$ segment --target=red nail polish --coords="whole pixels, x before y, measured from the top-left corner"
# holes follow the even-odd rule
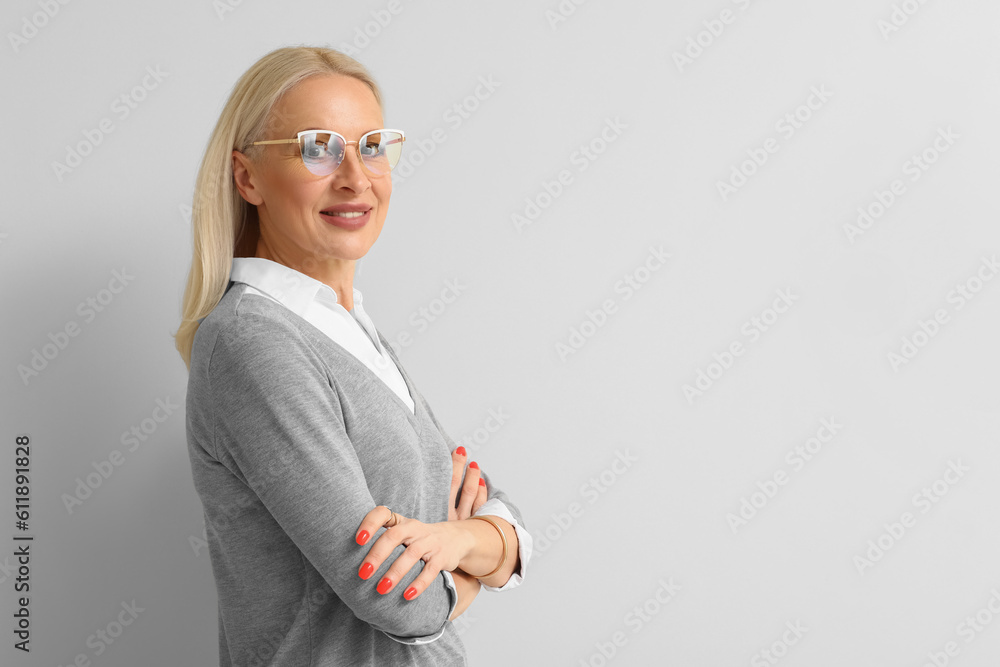
[[[471,468],[479,469],[478,463],[474,461],[470,463],[469,466]]]
[[[416,596],[417,592],[415,587],[410,586],[405,592],[403,597],[407,600],[412,600]]]
[[[479,481],[479,485],[485,487],[486,485],[486,484],[483,478],[480,478]]]
[[[392,585],[392,581],[387,577],[383,577],[383,579],[379,583],[377,587],[378,592],[383,595],[388,592]]]
[[[456,449],[456,453],[463,457],[467,455],[466,448],[465,450],[464,446],[460,446]]]
[[[374,566],[370,563],[365,562],[359,570],[359,575],[362,579],[366,580],[370,578],[374,571]]]
[[[356,542],[360,545],[365,545],[371,535],[366,530],[362,530],[356,537]]]

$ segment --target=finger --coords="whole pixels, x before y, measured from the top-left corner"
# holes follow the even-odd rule
[[[457,512],[459,519],[465,519],[471,516],[472,509],[472,505],[477,496],[479,487],[478,483],[480,476],[480,470],[477,463],[474,461],[469,464],[467,469]]]
[[[400,524],[395,526],[388,528],[373,542],[358,571],[358,576],[366,580],[370,578],[374,572],[378,570],[396,547],[406,542],[408,531],[405,524]]]
[[[449,506],[450,513],[456,506],[456,501],[461,484],[467,456],[465,448],[459,445],[452,454],[453,470],[451,482]]]
[[[433,556],[424,555],[424,560],[425,564],[420,574],[403,593],[404,600],[412,600],[416,598],[434,582],[441,570],[438,560]]]
[[[396,586],[426,554],[426,548],[421,547],[427,543],[422,540],[415,540],[397,557],[390,568],[380,580],[376,589],[382,596],[393,590]],[[410,592],[410,600],[418,594],[420,590],[410,591],[414,584],[411,584],[404,593]],[[421,575],[427,575],[428,565],[424,565]],[[426,588],[427,583],[421,585]]]
[[[481,506],[487,502],[488,498],[488,492],[485,480],[480,476],[479,483],[479,487],[475,502],[473,503],[472,510],[472,514],[475,514]]]
[[[380,528],[387,525],[392,527],[393,523],[393,513],[385,506],[381,505],[368,512],[362,522],[356,535],[356,542],[360,545],[365,545],[371,536]],[[400,519],[399,515],[395,515],[397,523]]]
[[[413,580],[403,593],[403,598],[407,600],[412,600],[420,596],[434,581],[441,572],[441,568],[432,566],[430,561],[425,561],[424,569],[420,572],[420,576]]]

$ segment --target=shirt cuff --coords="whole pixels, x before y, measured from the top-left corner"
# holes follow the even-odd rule
[[[493,592],[499,592],[515,588],[522,583],[531,554],[533,546],[532,537],[514,518],[509,510],[503,502],[496,498],[491,498],[475,512],[474,516],[485,515],[495,516],[504,519],[514,527],[518,541],[519,569],[513,573],[506,583],[500,587],[493,587],[482,584],[483,589]]]
[[[442,636],[457,605],[458,599],[458,594],[451,571],[443,571],[439,573],[444,576],[446,587],[450,592],[451,603],[445,621],[439,631],[433,634],[419,637],[402,637],[383,631],[388,637],[402,644],[417,645],[430,643],[438,639]]]

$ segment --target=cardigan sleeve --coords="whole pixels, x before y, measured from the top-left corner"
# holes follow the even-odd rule
[[[271,319],[245,312],[233,325],[219,331],[212,351],[208,372],[213,416],[215,457],[253,490],[272,517],[333,590],[357,617],[401,643],[427,643],[441,636],[458,601],[452,578],[442,572],[418,598],[405,602],[401,593],[421,572],[424,562],[419,560],[387,596],[376,593],[377,576],[365,581],[356,574],[366,554],[385,529],[378,530],[364,547],[357,544],[354,537],[365,515],[377,505],[370,493],[354,447],[348,436],[335,384],[324,365],[299,335]],[[406,548],[400,544],[376,573],[381,576]]]
[[[521,511],[516,507],[507,494],[496,486],[487,473],[481,471],[481,475],[487,486],[487,502],[474,514],[497,516],[509,522],[514,527],[518,540],[519,567],[502,587],[493,587],[483,584],[483,589],[493,592],[506,591],[514,588],[521,584],[526,574],[527,567],[533,550],[533,539],[525,527]],[[426,400],[421,396],[423,405],[433,422],[445,439],[452,452],[458,446],[452,438],[444,431]]]

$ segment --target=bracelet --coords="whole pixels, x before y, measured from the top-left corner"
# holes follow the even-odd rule
[[[474,516],[469,519],[476,519],[488,522],[494,526],[499,533],[503,544],[503,555],[501,560],[497,567],[494,570],[487,574],[475,577],[478,579],[487,578],[498,572],[503,567],[506,562],[508,554],[508,547],[506,538],[504,532],[496,521],[486,516]]]

